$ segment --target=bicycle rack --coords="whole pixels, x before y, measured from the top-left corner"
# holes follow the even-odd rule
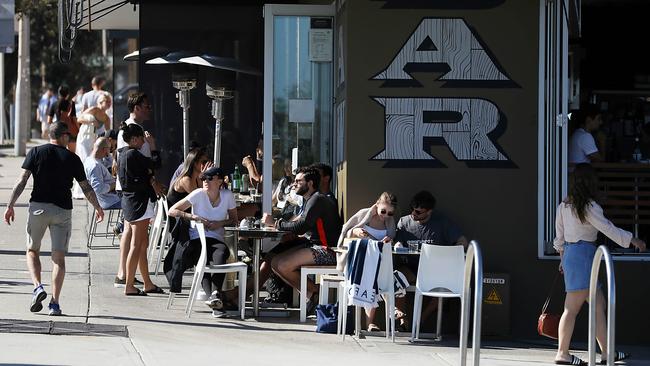
[[[613,263],[611,255],[606,246],[601,245],[597,249],[592,264],[589,292],[589,327],[588,350],[589,357],[588,362],[589,366],[594,366],[596,362],[596,316],[595,312],[596,308],[597,281],[599,273],[601,258],[605,260],[607,279],[607,297],[608,301],[607,318],[607,365],[614,365],[615,347],[615,317],[616,295],[615,281]]]
[[[463,293],[460,344],[460,366],[466,366],[467,356],[467,344],[469,328],[469,312],[470,308],[469,303],[471,289],[470,288],[470,280],[473,264],[474,270],[475,287],[474,292],[474,316],[473,339],[472,349],[473,351],[473,365],[478,366],[480,363],[480,348],[481,330],[482,308],[483,274],[482,256],[478,242],[472,240],[467,251],[465,262],[465,271]]]

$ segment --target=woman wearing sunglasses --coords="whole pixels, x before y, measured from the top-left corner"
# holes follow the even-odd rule
[[[344,239],[349,238],[367,238],[385,242],[389,242],[393,240],[396,234],[396,226],[394,216],[396,210],[397,202],[396,196],[388,192],[383,192],[372,207],[366,208],[360,210],[346,222],[342,229],[338,242],[338,248],[342,247]],[[367,322],[367,331],[379,331],[380,329],[374,322],[376,308],[366,308]]]
[[[205,225],[207,250],[209,264],[218,265],[226,263],[230,253],[224,241],[225,231],[224,227],[238,223],[235,198],[232,192],[223,187],[224,175],[221,169],[216,166],[203,171],[199,177],[202,182],[203,188],[194,190],[171,207],[168,216],[201,222]],[[221,288],[226,274],[219,273],[215,274],[205,274],[201,284],[206,294],[211,294],[206,303],[213,311],[213,316],[217,317],[223,315],[223,303],[221,295]],[[201,248],[198,231],[193,226],[189,230],[190,246]],[[191,214],[185,211],[191,207]]]

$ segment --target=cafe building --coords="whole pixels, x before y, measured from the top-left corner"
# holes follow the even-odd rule
[[[158,175],[166,181],[183,158],[183,112],[172,81],[187,78],[197,81],[189,96],[189,140],[214,148],[215,118],[206,88],[224,87],[233,96],[223,100],[219,164],[230,173],[246,154],[255,156],[259,144],[263,174],[263,211],[271,211],[270,193],[285,169],[321,161],[334,167],[333,187],[344,218],[373,203],[383,191],[391,191],[399,197],[399,211],[407,215],[411,196],[421,190],[430,190],[437,199],[437,208],[460,226],[466,237],[481,243],[485,272],[507,276],[509,296],[504,328],[494,332],[520,339],[536,339],[536,321],[560,262],[553,248],[555,209],[567,190],[569,165],[566,152],[572,128],[568,115],[586,101],[599,105],[604,123],[596,139],[606,162],[598,164],[605,210],[615,223],[647,240],[650,209],[649,151],[634,157],[636,138],[641,150],[650,139],[643,126],[650,126],[650,64],[645,61],[644,20],[650,9],[646,1],[608,0],[336,0],[272,4],[261,1],[149,1],[138,4],[138,35],[115,54],[117,58],[139,49],[138,61],[123,64],[123,79],[132,79],[151,97],[155,117],[144,126],[155,135],[166,163]],[[642,315],[650,306],[649,255],[619,248],[604,239],[615,254],[618,343],[642,343],[650,318]],[[180,51],[196,56],[209,55],[236,59],[236,68],[185,65],[172,62],[153,64],[146,61]],[[586,340],[587,310],[578,317],[574,339]],[[563,286],[557,287],[553,307],[560,312]]]

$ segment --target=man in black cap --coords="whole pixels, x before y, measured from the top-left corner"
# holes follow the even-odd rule
[[[61,122],[53,122],[49,128],[50,143],[31,148],[22,165],[23,171],[12,191],[10,199],[4,214],[4,220],[9,226],[14,219],[14,205],[26,186],[29,177],[33,174],[34,180],[29,207],[29,215],[27,223],[27,265],[35,287],[30,307],[30,312],[39,312],[43,307],[41,303],[47,296],[41,281],[41,265],[39,256],[41,243],[45,230],[49,228],[52,243],[51,258],[53,263],[52,278],[52,297],[49,306],[49,315],[61,315],[59,298],[65,274],[65,258],[71,233],[72,196],[71,191],[73,179],[77,180],[87,199],[95,207],[97,222],[103,221],[104,213],[98,202],[93,189],[86,179],[83,165],[78,156],[66,149],[70,138],[67,126]]]

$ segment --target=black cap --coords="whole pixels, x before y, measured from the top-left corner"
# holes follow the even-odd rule
[[[207,170],[201,174],[200,179],[211,178],[216,176],[222,179],[224,178],[224,175],[222,169],[218,167],[212,167]]]

